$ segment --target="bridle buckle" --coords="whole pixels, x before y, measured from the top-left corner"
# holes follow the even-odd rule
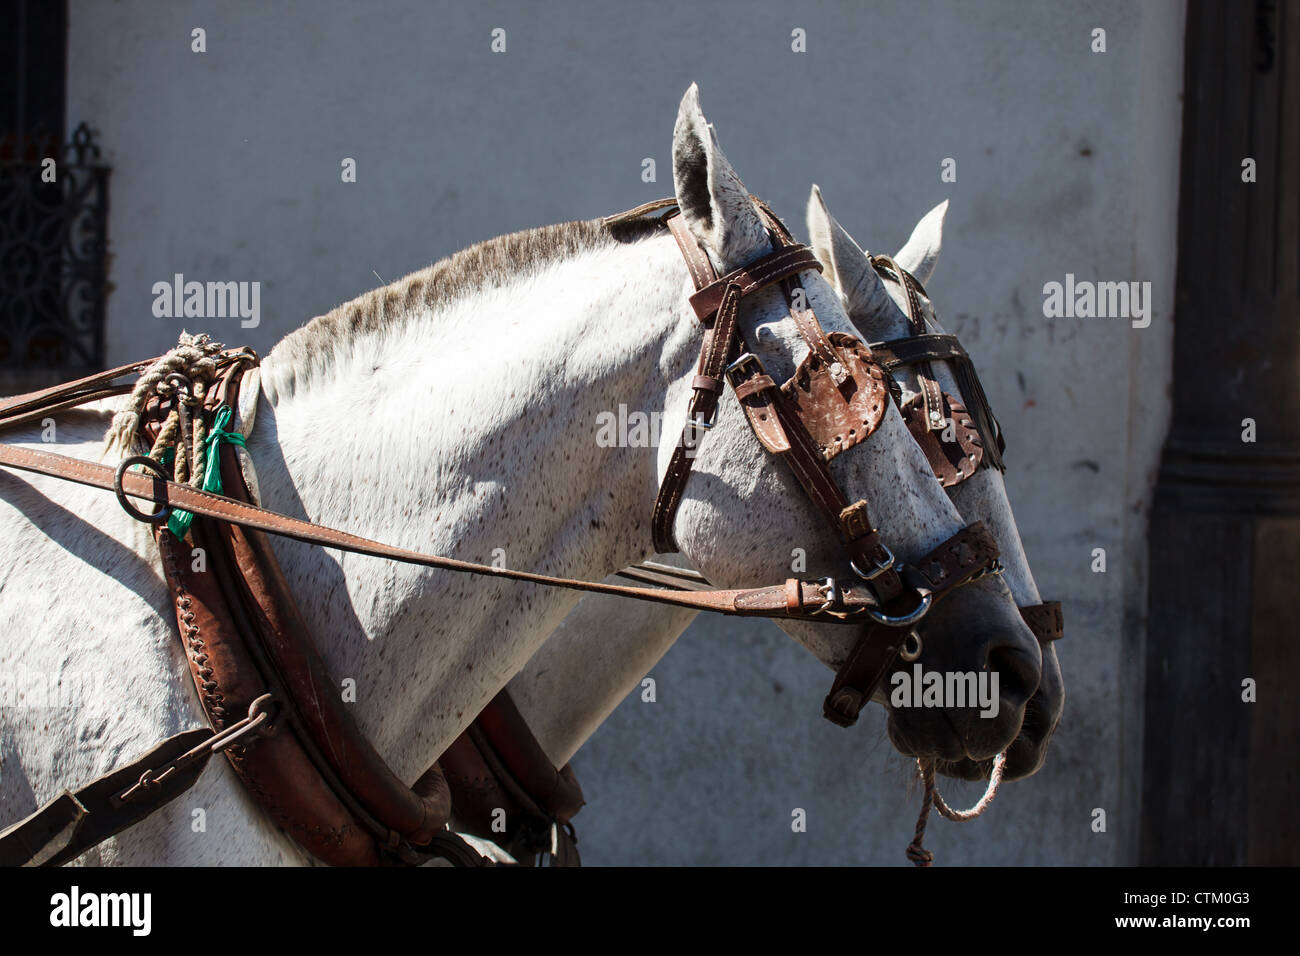
[[[879,560],[873,560],[874,568],[867,573],[860,569],[854,561],[850,560],[850,567],[863,581],[870,581],[882,574],[893,569],[895,565],[896,559],[893,553],[882,541],[879,546],[887,558],[883,563]]]
[[[766,370],[760,358],[751,352],[745,352],[726,367],[725,373],[729,378],[737,371],[750,364],[754,364],[757,368],[759,374],[766,374]]]
[[[837,585],[834,578],[829,576],[819,581],[819,589],[825,601],[813,614],[819,614],[826,613],[839,602],[839,595]]]

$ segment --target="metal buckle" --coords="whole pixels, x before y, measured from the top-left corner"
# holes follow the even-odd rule
[[[826,600],[813,614],[819,614],[828,612],[839,600],[838,590],[834,577],[825,577],[819,583],[819,589]]]
[[[726,367],[725,374],[730,378],[733,373],[751,363],[756,365],[760,374],[766,374],[766,370],[760,358],[751,352],[745,352]]]
[[[851,559],[850,564],[853,571],[864,581],[870,581],[886,571],[893,569],[896,559],[891,550],[882,542],[879,547],[885,552],[887,559],[883,564],[878,561],[874,561],[874,570],[867,572],[862,571]]]
[[[706,431],[711,430],[715,425],[717,412],[716,407],[711,420],[707,421],[699,417],[695,417],[687,420],[686,428],[693,429],[697,432],[701,430]]]

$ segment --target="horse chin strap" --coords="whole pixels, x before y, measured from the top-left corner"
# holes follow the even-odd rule
[[[838,672],[823,705],[823,715],[838,726],[851,726],[899,656],[905,638],[936,601],[963,584],[998,568],[997,542],[980,523],[965,527],[913,565],[900,562],[881,538],[870,516],[868,500],[849,501],[831,472],[828,463],[840,453],[865,440],[879,427],[891,396],[883,370],[864,343],[841,333],[825,333],[797,278],[802,271],[823,269],[813,250],[795,242],[783,223],[756,197],[753,202],[766,223],[774,251],[721,277],[676,208],[662,215],[685,260],[696,291],[689,299],[705,332],[683,431],[659,489],[652,520],[655,548],[662,553],[677,550],[672,526],[688,481],[700,434],[712,428],[720,395],[729,382],[759,443],[787,464],[821,516],[839,538],[851,568],[875,596],[878,607],[869,611],[865,628]],[[747,345],[738,320],[743,297],[773,285],[781,287],[792,319],[810,351],[787,382],[777,383]],[[828,610],[839,588],[834,579],[827,579]]]

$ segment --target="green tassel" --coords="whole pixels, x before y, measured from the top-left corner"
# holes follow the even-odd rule
[[[229,405],[222,405],[217,411],[209,433],[204,443],[206,450],[206,461],[201,490],[218,494],[223,492],[220,470],[219,446],[223,442],[246,447],[245,437],[238,432],[225,430],[234,415]],[[193,513],[177,509],[173,511],[168,521],[168,528],[178,540],[184,540],[194,519]]]

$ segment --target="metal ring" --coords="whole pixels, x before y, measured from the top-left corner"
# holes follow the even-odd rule
[[[171,372],[164,379],[165,383],[169,385],[178,393],[182,392],[188,397],[192,395],[193,385],[190,378],[178,372]]]
[[[138,455],[126,458],[120,462],[114,474],[113,489],[122,507],[130,516],[139,521],[151,524],[161,524],[169,518],[172,510],[171,506],[164,503],[160,511],[151,515],[143,513],[130,503],[123,488],[123,476],[128,468],[139,465],[151,471],[165,483],[169,478],[161,465],[149,456]]]
[[[921,655],[923,646],[920,636],[915,631],[911,631],[905,638],[901,649],[899,655],[902,660],[909,662],[916,661]]]
[[[933,593],[923,594],[921,601],[915,610],[906,615],[896,616],[890,616],[870,607],[866,608],[867,614],[874,620],[883,625],[894,627],[908,627],[919,621],[928,613],[933,601]]]

